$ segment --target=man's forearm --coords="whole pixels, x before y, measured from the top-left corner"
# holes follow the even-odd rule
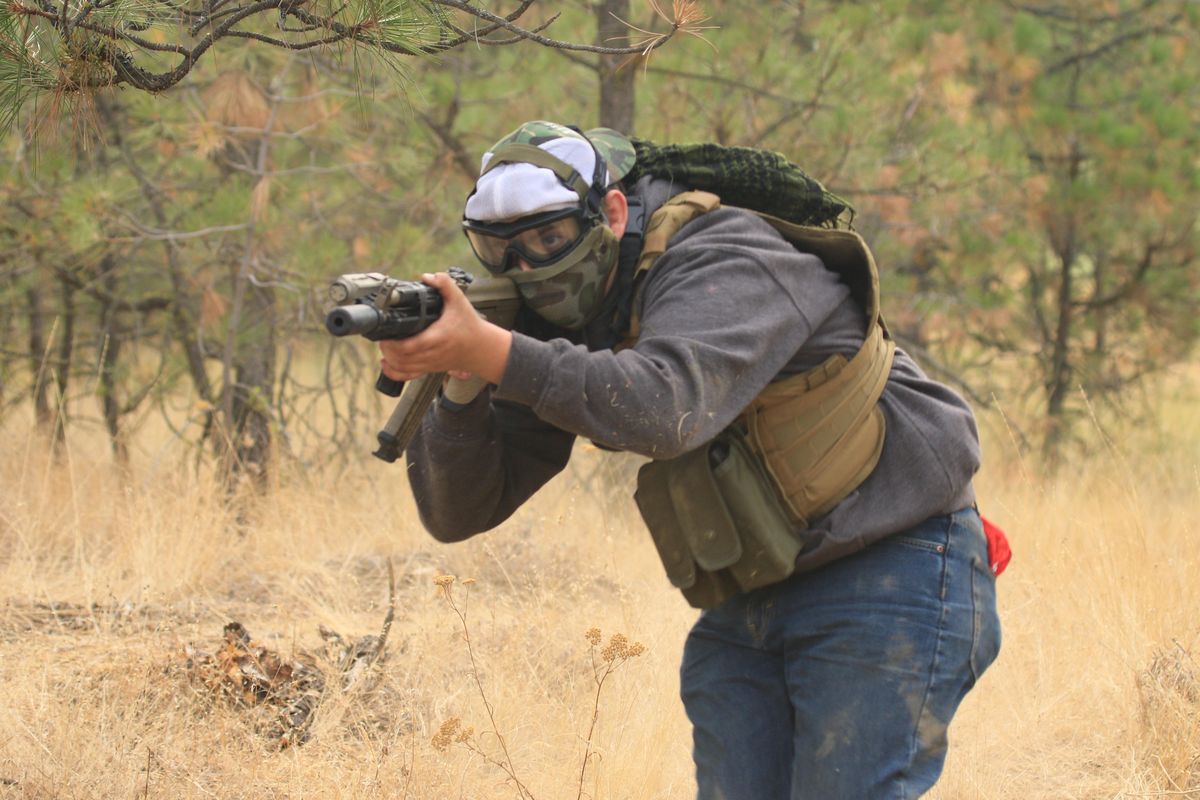
[[[487,390],[459,410],[453,411],[438,404],[426,416],[408,451],[408,475],[424,526],[440,541],[458,541],[499,525],[547,481],[564,467],[569,457],[574,437],[540,421],[527,409],[503,403],[492,404]]]
[[[477,375],[492,384],[499,384],[502,379],[512,346],[512,333],[508,330],[488,322],[479,328],[476,346],[470,356],[469,363],[465,364],[465,370]]]

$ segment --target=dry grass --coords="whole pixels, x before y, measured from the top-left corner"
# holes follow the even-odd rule
[[[934,796],[941,798],[1200,798],[1200,684],[1183,668],[1200,645],[1200,521],[1200,414],[1194,376],[1164,387],[1159,424],[1110,436],[1108,447],[1088,460],[1066,466],[1054,481],[1039,481],[1025,465],[994,451],[979,484],[983,508],[1009,531],[1015,551],[1014,561],[999,583],[1004,642],[1002,655],[967,702],[951,731],[952,747],[946,775]]]
[[[502,734],[512,768],[535,798],[688,798],[692,793],[688,727],[677,697],[677,661],[693,612],[669,589],[623,488],[629,461],[586,451],[541,497],[498,531],[460,545],[438,546],[419,529],[401,470],[370,459],[330,474],[288,474],[262,502],[234,511],[215,502],[212,482],[191,470],[187,456],[148,429],[130,478],[111,469],[103,442],[72,431],[63,459],[52,461],[24,418],[5,422],[0,456],[0,798],[517,798],[520,790],[496,764]],[[1011,454],[1001,422],[988,419],[989,461],[979,484],[986,512],[1010,531],[1016,556],[1000,583],[1005,649],[953,725],[951,755],[938,799],[1200,797],[1200,529],[1200,430],[1195,380],[1163,393],[1164,430],[1122,431],[1111,447],[1048,482]],[[279,749],[264,732],[260,710],[214,695],[189,676],[183,647],[218,648],[225,623],[239,620],[259,642],[288,658],[306,656],[329,676],[337,669],[321,656],[320,624],[351,637],[378,633],[389,600],[387,561],[395,566],[397,610],[387,659],[348,691],[331,680],[304,746]],[[592,729],[597,688],[593,628],[626,634],[647,649],[607,677]],[[461,621],[433,582],[440,573],[475,578],[464,600],[472,648],[466,649]],[[454,739],[470,726],[475,745]],[[433,740],[456,717],[453,736]]]

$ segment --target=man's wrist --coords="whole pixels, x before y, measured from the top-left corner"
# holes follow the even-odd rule
[[[488,382],[497,385],[501,382],[506,368],[512,345],[512,332],[487,322],[483,329],[483,335],[478,343],[477,356],[477,363],[471,371]]]

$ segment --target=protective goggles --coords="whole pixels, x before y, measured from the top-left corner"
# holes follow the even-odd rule
[[[491,272],[499,274],[514,266],[514,259],[519,258],[535,268],[548,266],[560,260],[576,248],[595,224],[579,206],[532,215],[509,223],[485,223],[467,219],[463,221],[463,229],[477,258]]]

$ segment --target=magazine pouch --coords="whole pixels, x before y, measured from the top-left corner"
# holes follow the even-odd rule
[[[800,545],[769,477],[738,431],[730,429],[704,445],[675,458],[647,463],[639,471],[635,499],[672,584],[681,589],[689,603],[696,608],[713,608],[739,592],[762,587],[784,579],[792,573]]]

